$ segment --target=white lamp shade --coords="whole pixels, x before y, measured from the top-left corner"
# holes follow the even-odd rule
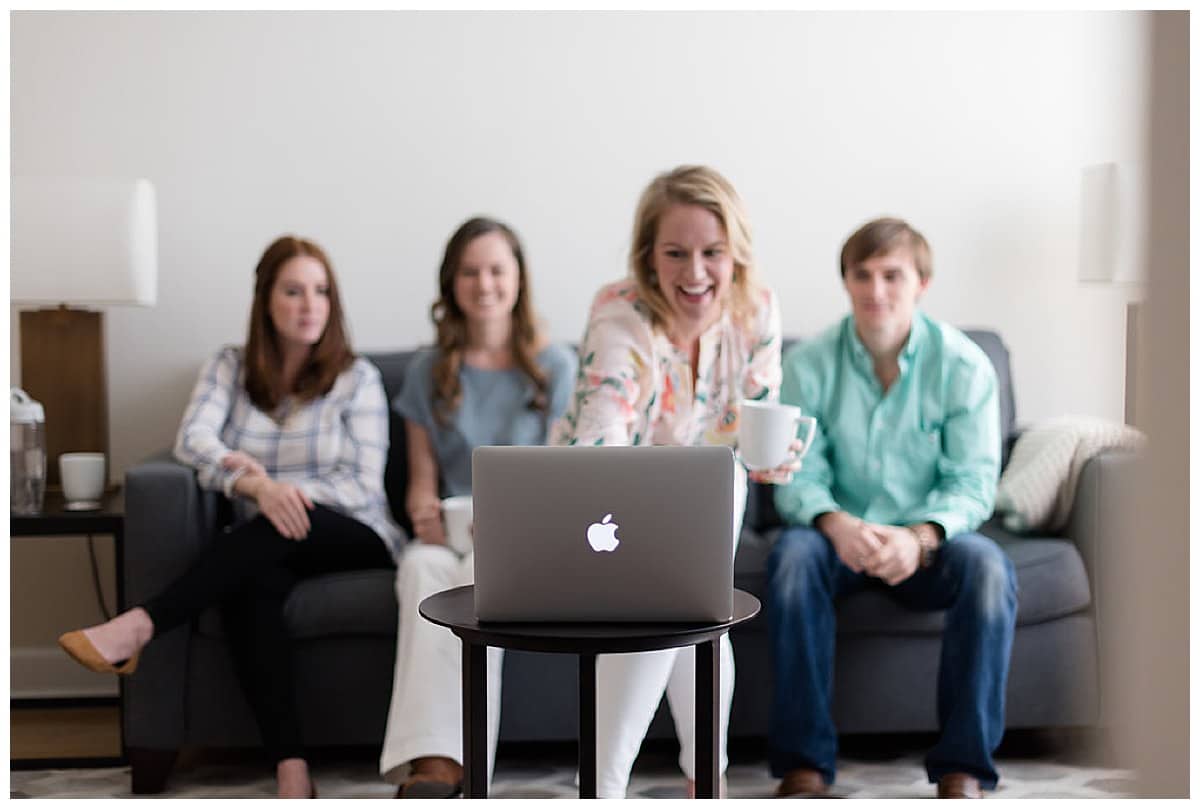
[[[154,186],[147,180],[49,177],[16,177],[12,183],[12,247],[10,271],[12,302],[29,304],[116,305],[153,306],[156,301],[157,279],[157,216]]]

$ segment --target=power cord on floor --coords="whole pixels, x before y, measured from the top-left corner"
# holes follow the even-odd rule
[[[106,621],[111,620],[112,616],[107,607],[103,596],[98,567],[98,563],[94,545],[94,537],[90,532],[87,536],[87,541],[89,554],[94,587],[98,605]]]

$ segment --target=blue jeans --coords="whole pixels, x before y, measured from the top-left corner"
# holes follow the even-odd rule
[[[992,757],[1003,736],[1005,689],[1017,609],[1017,586],[1014,568],[1008,556],[990,539],[974,532],[956,536],[940,547],[934,564],[888,590],[894,599],[911,610],[947,610],[937,686],[937,710],[941,736],[924,761],[931,784],[950,772],[962,772],[977,778],[984,789],[994,789],[998,778]],[[834,603],[837,598],[868,586],[888,587],[881,581],[851,570],[840,561],[829,539],[808,526],[785,529],[773,548],[768,561],[769,592],[768,615],[775,675],[775,689],[770,730],[770,768],[777,778],[796,768],[816,769],[831,784],[836,774],[837,734],[830,712],[836,626]]]

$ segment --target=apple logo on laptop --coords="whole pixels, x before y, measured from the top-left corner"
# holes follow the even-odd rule
[[[619,544],[619,540],[615,534],[619,524],[610,522],[612,513],[606,515],[600,523],[594,523],[589,526],[587,532],[587,539],[593,550],[600,552],[613,552]]]

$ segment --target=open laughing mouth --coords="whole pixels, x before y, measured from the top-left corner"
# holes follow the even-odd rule
[[[704,285],[684,286],[676,286],[680,296],[686,303],[694,305],[701,305],[712,299],[715,287],[709,283]]]

